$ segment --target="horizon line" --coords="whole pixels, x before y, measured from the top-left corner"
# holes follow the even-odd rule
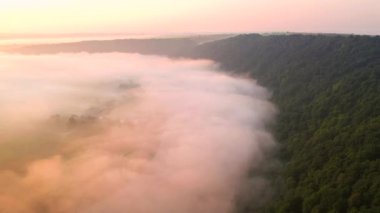
[[[271,35],[275,35],[277,34],[282,35],[287,34],[292,35],[296,34],[313,35],[344,35],[367,36],[380,36],[380,34],[374,34],[352,33],[328,32],[289,31],[264,31],[260,32],[256,31],[245,31],[241,32],[193,32],[161,33],[129,33],[117,32],[113,33],[95,32],[89,32],[67,33],[0,33],[0,40],[28,39],[32,39],[67,38],[90,37],[92,36],[96,37],[119,36],[126,36],[130,37],[134,36],[138,37],[142,37],[146,36],[148,38],[162,37],[185,36],[191,36],[224,35],[237,35],[252,34]]]

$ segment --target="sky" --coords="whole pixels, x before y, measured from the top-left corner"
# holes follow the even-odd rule
[[[45,34],[98,33],[161,34],[245,32],[314,32],[337,33],[380,34],[380,1],[374,0],[230,0],[122,0],[0,0],[0,33],[7,34]]]

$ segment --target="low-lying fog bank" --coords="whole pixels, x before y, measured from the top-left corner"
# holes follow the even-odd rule
[[[268,92],[251,80],[217,72],[217,66],[210,61],[174,60],[159,57],[112,53],[108,54],[70,54],[31,56],[0,54],[0,212],[112,212],[151,213],[164,212],[187,213],[229,213],[233,211],[235,200],[248,169],[265,166],[267,153],[276,145],[266,127],[273,117],[275,109],[268,101]],[[264,179],[257,178],[250,183],[263,187],[267,184]]]

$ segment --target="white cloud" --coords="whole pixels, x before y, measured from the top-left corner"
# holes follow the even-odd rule
[[[218,71],[216,65],[209,61],[174,61],[165,58],[114,53],[116,54],[83,54],[44,56],[1,55],[0,76],[1,90],[6,91],[0,95],[0,99],[6,100],[9,107],[7,113],[1,108],[0,113],[9,120],[16,118],[20,121],[8,126],[6,139],[0,145],[7,149],[11,143],[17,149],[9,149],[11,157],[0,160],[0,211],[10,212],[17,208],[22,212],[46,211],[51,212],[123,212],[144,213],[163,212],[190,213],[231,212],[240,185],[250,167],[265,165],[265,154],[275,143],[265,127],[272,119],[275,109],[269,102],[266,90],[249,79],[233,77]],[[50,122],[46,126],[46,119],[57,113],[63,115],[78,114],[77,124],[72,127],[62,126]],[[46,144],[40,141],[18,142],[13,141],[26,130],[20,126],[34,126],[32,135],[40,135],[37,140],[47,140]],[[38,153],[19,151],[26,144]],[[93,116],[91,122],[84,122],[89,118],[81,115]],[[0,124],[7,126],[6,122],[0,120]],[[261,178],[255,185],[262,185]],[[19,162],[11,165],[11,161]]]

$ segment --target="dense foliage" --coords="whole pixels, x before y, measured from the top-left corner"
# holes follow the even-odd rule
[[[273,212],[380,212],[380,49],[380,37],[329,35],[273,35],[269,36],[253,35],[243,35],[232,38],[201,45],[191,53],[193,57],[210,58],[221,63],[224,68],[238,72],[247,72],[274,93],[272,99],[279,109],[278,121],[274,131],[281,146],[280,157],[284,164],[281,174],[281,187],[277,198],[264,211]],[[240,208],[241,212],[252,212],[255,208],[253,199]]]

